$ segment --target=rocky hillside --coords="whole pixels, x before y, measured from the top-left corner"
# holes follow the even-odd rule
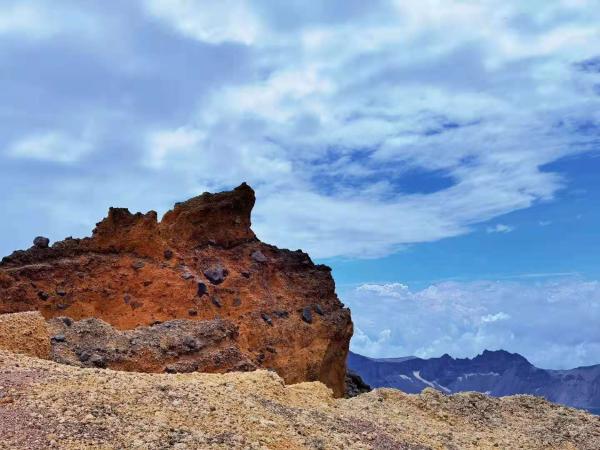
[[[312,262],[308,255],[300,251],[282,250],[259,241],[251,230],[251,213],[255,200],[254,191],[245,183],[230,192],[202,195],[178,204],[159,221],[155,212],[131,214],[126,208],[111,208],[107,218],[98,223],[91,238],[69,239],[50,245],[47,238],[37,237],[32,248],[5,257],[0,264],[0,314],[24,311],[38,311],[47,319],[65,318],[51,321],[56,358],[71,364],[140,371],[201,371],[218,372],[259,368],[273,369],[288,383],[321,380],[339,396],[343,395],[347,350],[352,331],[350,313],[338,300],[329,268]]]
[[[448,396],[429,388],[419,395],[409,395],[393,389],[378,389],[351,399],[335,399],[330,390],[317,381],[286,386],[277,374],[263,370],[222,374],[148,374],[73,367],[0,350],[0,448],[14,450],[59,449],[63,450],[102,449],[335,449],[567,449],[596,450],[600,441],[600,417],[552,404],[538,398],[527,396],[496,398],[474,393]]]
[[[393,387],[409,393],[417,393],[427,387],[433,387],[446,393],[453,393],[467,391],[476,391],[495,396],[503,396],[517,394],[530,394],[544,397],[548,400],[570,406],[589,409],[600,408],[600,365],[566,370],[546,370],[535,367],[521,355],[502,351],[486,351],[474,358],[455,359],[447,355],[437,358],[424,359],[416,358],[374,359],[351,353],[348,360],[349,368],[361,375],[366,382],[374,387]]]

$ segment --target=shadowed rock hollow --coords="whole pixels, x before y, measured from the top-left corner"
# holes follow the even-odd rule
[[[0,314],[37,310],[47,319],[67,317],[77,321],[94,317],[115,328],[110,331],[94,322],[76,326],[82,329],[97,332],[107,339],[122,343],[132,338],[134,328],[155,326],[162,322],[174,321],[182,339],[200,339],[202,352],[194,351],[198,370],[222,372],[241,367],[248,369],[258,367],[274,369],[288,383],[320,380],[332,389],[337,397],[343,395],[347,353],[352,330],[351,314],[338,300],[329,267],[314,264],[306,253],[279,249],[260,242],[250,228],[252,210],[255,200],[254,191],[245,183],[232,191],[215,194],[206,193],[177,205],[158,222],[156,211],[132,214],[125,208],[111,208],[107,217],[97,225],[91,238],[77,239],[68,238],[51,246],[40,238],[30,250],[15,252],[0,262]],[[153,331],[141,329],[136,332],[149,342],[147,351],[153,354],[152,370],[140,362],[143,358],[125,359],[105,349],[103,363],[109,367],[138,371],[154,371],[185,366],[190,354],[160,342]],[[61,322],[54,321],[52,327],[65,340],[64,359],[69,363],[77,352],[85,354],[85,339],[74,343],[76,334],[60,333]],[[211,353],[211,345],[217,345],[220,354],[235,355],[221,364],[221,358]],[[205,324],[195,327],[181,324],[181,319]],[[160,348],[168,356],[160,360]]]

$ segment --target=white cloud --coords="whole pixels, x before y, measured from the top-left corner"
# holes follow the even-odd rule
[[[487,233],[509,233],[513,231],[514,231],[515,227],[513,226],[508,225],[504,224],[495,224],[497,225],[487,227],[486,230]]]
[[[12,157],[54,162],[68,164],[73,163],[77,161],[92,149],[92,145],[87,139],[70,136],[59,131],[50,131],[25,137],[13,143],[7,150],[7,154]]]
[[[485,323],[489,323],[496,322],[502,320],[506,320],[510,319],[510,315],[507,314],[503,312],[498,312],[500,313],[493,314],[489,314],[481,317],[481,321]]]
[[[179,155],[173,155],[189,152],[202,150],[200,145],[204,136],[196,130],[190,130],[183,128],[179,128],[174,130],[167,130],[151,133],[148,137],[149,157],[147,164],[151,167],[159,169],[163,167],[166,158],[171,160],[176,159]]]
[[[207,190],[227,189],[247,180],[257,189],[258,200],[252,223],[262,239],[283,247],[302,248],[315,257],[379,257],[411,245],[468,233],[506,213],[551,200],[569,181],[545,168],[548,163],[592,148],[593,139],[581,124],[600,121],[600,98],[594,94],[596,75],[579,71],[575,63],[597,55],[599,10],[581,2],[463,2],[451,5],[441,0],[376,2],[368,4],[341,2],[326,8],[309,2],[289,1],[284,8],[276,2],[207,2],[151,0],[118,4],[100,2],[92,8],[41,1],[35,3],[5,2],[0,10],[0,37],[17,46],[12,36],[41,36],[48,47],[25,45],[22,73],[14,72],[5,93],[21,88],[12,101],[0,106],[2,118],[24,117],[17,127],[2,130],[6,140],[23,127],[27,131],[9,147],[9,155],[65,162],[81,162],[88,153],[114,170],[128,170],[128,180],[152,176],[158,190],[174,201]],[[101,143],[71,130],[80,116],[90,117],[109,136]],[[53,132],[32,137],[27,129],[34,123]],[[91,203],[81,217],[94,216]],[[131,198],[136,205],[146,200]]]
[[[249,45],[255,41],[260,31],[260,25],[259,20],[252,10],[248,2],[240,0],[221,0],[217,2],[196,2],[188,0],[148,0],[146,4],[150,13],[170,23],[181,33],[201,41],[218,44],[224,42],[237,42]]]
[[[260,8],[249,3],[230,7],[237,12],[225,21],[213,20],[227,5],[206,10],[191,3],[151,2],[150,9],[177,29],[206,42],[236,41],[251,45],[257,72],[241,82],[215,89],[189,121],[180,125],[189,133],[203,137],[202,143],[177,152],[165,152],[160,161],[192,172],[213,165],[206,153],[217,152],[228,155],[226,168],[217,175],[220,186],[233,186],[244,179],[257,186],[259,198],[254,223],[260,237],[282,246],[301,247],[317,257],[375,257],[389,254],[409,244],[432,241],[471,232],[474,224],[553,198],[566,182],[558,175],[541,169],[542,165],[587,149],[585,136],[574,143],[578,121],[598,117],[600,101],[581,95],[581,86],[589,84],[574,71],[571,62],[596,54],[598,42],[594,23],[579,6],[538,3],[535,8],[514,2],[467,3],[450,7],[443,1],[394,2],[392,9],[381,8],[340,23],[305,22],[283,32],[259,14]],[[436,192],[419,192],[420,186],[403,188],[403,175],[412,171],[422,171],[424,182],[442,174],[453,184]],[[506,233],[514,228],[500,223],[487,231]],[[212,38],[206,29],[206,22],[220,27]],[[247,162],[252,159],[266,171],[249,168]],[[568,9],[576,19],[562,19]],[[486,23],[486,27],[472,27],[472,23]],[[150,161],[157,150],[149,147]],[[160,129],[153,134],[173,132]]]
[[[413,355],[424,357],[437,357],[447,352],[456,357],[471,357],[486,349],[504,349],[522,354],[539,367],[563,368],[597,364],[600,354],[600,334],[596,325],[600,319],[600,282],[583,280],[578,278],[565,278],[553,281],[537,282],[490,281],[437,283],[420,290],[410,290],[400,283],[384,284],[366,284],[341,293],[342,300],[351,308],[356,328],[361,329],[359,339],[353,339],[351,346],[355,352],[377,357],[395,357]],[[384,330],[386,339],[379,338]]]
[[[55,1],[49,4],[42,1],[34,2],[6,0],[0,4],[0,37],[14,35],[27,39],[47,39],[60,34],[71,33],[77,33],[80,37],[97,33],[98,29],[97,23],[93,16],[85,11],[63,5],[57,5]]]

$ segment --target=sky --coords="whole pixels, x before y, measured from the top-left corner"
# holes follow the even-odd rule
[[[355,328],[352,350],[371,356],[473,356],[487,348],[519,352],[543,368],[562,368],[600,363],[600,13],[597,0],[372,0],[279,1],[103,0],[0,0],[0,240],[0,255],[29,246],[37,234],[55,239],[86,236],[111,205],[164,213],[173,203],[204,192],[230,189],[246,180],[257,192],[252,226],[262,240],[286,248],[306,250],[316,261],[331,265],[341,300],[352,309]]]

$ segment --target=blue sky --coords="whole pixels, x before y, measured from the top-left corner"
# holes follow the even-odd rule
[[[356,329],[352,349],[370,355],[471,356],[487,347],[521,352],[535,363],[549,368],[600,363],[600,265],[598,261],[600,214],[600,11],[595,0],[517,1],[420,0],[292,2],[222,0],[218,2],[176,0],[98,1],[0,0],[0,207],[5,216],[0,224],[0,254],[27,247],[39,233],[55,239],[86,235],[110,205],[163,212],[173,203],[205,191],[227,190],[246,180],[258,191],[253,227],[263,240],[285,247],[306,249],[316,260],[332,265],[342,300],[352,307]]]

